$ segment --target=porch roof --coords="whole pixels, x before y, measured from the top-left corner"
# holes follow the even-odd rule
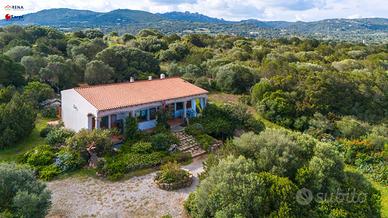
[[[140,81],[91,86],[74,88],[79,94],[100,111],[110,110],[115,109],[146,104],[163,101],[170,100],[199,95],[207,94],[207,91],[188,82],[180,78],[166,78],[164,79],[160,79]]]

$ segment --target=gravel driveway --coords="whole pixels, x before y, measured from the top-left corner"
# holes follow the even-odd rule
[[[202,164],[203,158],[194,159],[192,163],[183,167],[191,171],[194,176],[194,182],[190,187],[174,191],[165,191],[157,188],[153,181],[155,173],[151,173],[143,176],[134,177],[124,181],[114,182],[105,181],[90,177],[86,178],[68,178],[47,183],[48,187],[52,192],[52,200],[53,204],[48,217],[67,217],[71,218],[76,217],[118,217],[116,218],[126,217],[130,218],[135,217],[145,217],[149,218],[154,217],[159,217],[169,214],[173,217],[186,217],[183,207],[183,202],[188,196],[188,194],[194,190],[198,183],[198,179],[197,175],[203,170]]]

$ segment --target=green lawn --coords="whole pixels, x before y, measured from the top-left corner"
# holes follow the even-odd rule
[[[43,118],[39,116],[38,117],[35,123],[35,128],[34,128],[29,136],[16,143],[16,144],[5,149],[0,149],[0,161],[15,161],[18,155],[22,154],[34,147],[38,145],[44,144],[44,138],[40,137],[39,133],[42,129],[46,127],[47,123],[51,119]]]

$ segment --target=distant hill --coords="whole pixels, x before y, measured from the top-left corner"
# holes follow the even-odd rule
[[[161,14],[157,14],[159,15],[166,19],[172,20],[183,21],[195,22],[212,23],[231,23],[230,21],[226,21],[222,19],[215,18],[209,17],[208,16],[197,13],[183,12],[177,12],[173,11],[175,12],[169,12]]]
[[[10,21],[0,20],[0,26],[13,24],[26,25],[43,25],[55,27],[70,31],[88,28],[99,28],[106,32],[111,31],[116,31],[120,33],[128,32],[134,34],[140,30],[146,28],[154,28],[159,30],[164,33],[176,33],[180,34],[191,33],[228,34],[250,37],[257,37],[272,38],[298,36],[305,37],[313,37],[323,39],[376,42],[377,41],[388,41],[388,19],[382,18],[348,19],[332,19],[310,22],[263,21],[256,20],[252,19],[235,22],[206,16],[198,13],[182,12],[172,12],[155,14],[138,10],[120,9],[104,13],[85,10],[79,10],[60,8],[58,9],[50,9],[24,15],[24,20],[20,21]]]

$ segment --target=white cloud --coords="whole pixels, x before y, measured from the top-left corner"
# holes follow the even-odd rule
[[[300,20],[308,21],[332,18],[374,17],[387,17],[388,5],[385,0],[139,0],[132,0],[128,1],[124,0],[11,0],[7,0],[2,2],[1,12],[3,17],[8,11],[4,11],[4,6],[8,4],[13,5],[23,5],[25,9],[23,12],[17,11],[11,11],[15,15],[19,15],[23,13],[29,13],[51,8],[68,8],[99,11],[105,12],[120,8],[143,10],[153,12],[183,11],[198,12],[209,16],[227,19],[228,20],[254,19],[267,20],[287,20],[291,21]]]

